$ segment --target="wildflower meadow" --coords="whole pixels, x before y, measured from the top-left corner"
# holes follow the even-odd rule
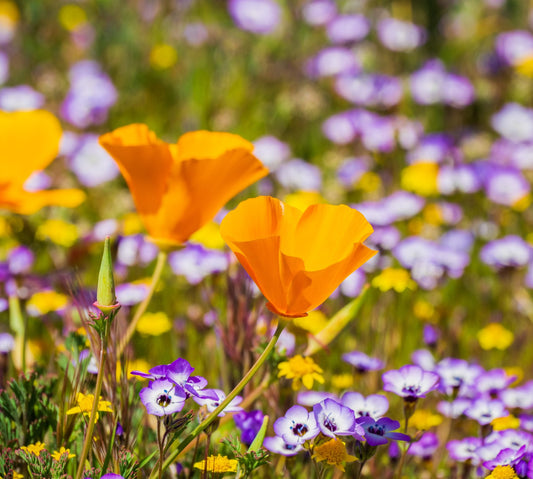
[[[533,479],[533,1],[517,0],[0,0],[0,479],[201,479],[227,477],[258,479]]]

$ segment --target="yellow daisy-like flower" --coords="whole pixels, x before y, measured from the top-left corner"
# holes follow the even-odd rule
[[[35,316],[47,314],[53,311],[57,311],[68,305],[68,297],[60,293],[50,290],[47,291],[41,291],[34,294],[27,303],[27,309],[30,314]]]
[[[516,417],[512,415],[507,416],[493,419],[490,424],[492,425],[494,431],[498,431],[510,429],[518,429],[520,425],[520,420]]]
[[[420,162],[409,165],[401,171],[401,186],[406,190],[411,191],[422,196],[429,196],[438,193],[438,166],[436,163],[426,162]]]
[[[94,399],[94,395],[90,394],[86,395],[80,392],[79,392],[76,399],[78,405],[68,410],[66,414],[69,415],[73,414],[82,413],[86,416],[90,416],[92,410]],[[98,411],[105,412],[113,412],[110,401],[104,401],[100,398],[98,404]],[[96,415],[96,421],[98,418],[98,412]]]
[[[225,243],[220,234],[220,228],[218,224],[212,221],[205,225],[193,234],[190,239],[190,242],[195,243],[199,243],[205,247],[211,249],[224,249]]]
[[[343,374],[333,375],[331,378],[331,383],[334,388],[338,390],[343,390],[348,389],[353,386],[354,382],[353,374],[348,373]]]
[[[24,479],[24,475],[19,473],[15,471],[13,471],[12,476],[13,479]]]
[[[21,448],[22,450],[35,455],[38,456],[40,455],[41,451],[45,450],[46,448],[45,444],[41,442],[36,442],[38,443],[27,445],[29,446],[22,446]]]
[[[430,410],[416,410],[413,414],[409,420],[409,425],[419,430],[424,431],[436,426],[440,425],[443,421],[443,417],[438,414],[433,414]]]
[[[37,229],[36,233],[36,237],[41,240],[45,240],[47,239],[56,244],[67,248],[73,245],[78,240],[79,236],[78,227],[74,224],[58,219],[49,219],[41,224]]]
[[[519,479],[512,467],[508,465],[504,466],[497,466],[486,479]]]
[[[344,472],[344,463],[349,462],[354,462],[356,458],[348,454],[344,442],[338,439],[332,439],[314,448],[312,457],[316,462],[325,461],[329,464]]]
[[[299,328],[309,332],[313,334],[316,334],[324,329],[328,323],[328,319],[324,313],[318,310],[313,310],[315,311],[310,311],[306,317],[295,318],[293,321],[293,325]]]
[[[384,292],[392,289],[400,293],[408,289],[414,290],[416,287],[415,281],[411,279],[408,271],[400,268],[386,268],[377,276],[372,281],[372,286]]]
[[[194,464],[194,468],[214,473],[236,472],[238,463],[238,461],[234,459],[230,459],[226,456],[224,456],[220,455],[214,456],[210,456],[205,460],[199,461]]]
[[[504,350],[508,348],[512,343],[514,339],[514,334],[510,331],[506,329],[499,323],[491,323],[477,333],[477,337],[481,347],[485,350],[495,349]]]
[[[60,460],[62,455],[66,453],[68,454],[68,459],[74,458],[75,456],[75,454],[71,454],[70,451],[70,449],[67,449],[63,447],[62,447],[58,450],[60,451],[55,451],[50,455],[57,461],[59,461]]]
[[[302,383],[307,389],[311,389],[315,380],[320,383],[324,383],[324,379],[322,375],[323,371],[310,357],[302,357],[301,355],[297,355],[284,362],[283,362],[278,365],[279,370],[278,377],[285,377],[293,380],[292,385],[293,390],[299,390]]]
[[[382,185],[382,182],[380,177],[377,173],[369,171],[364,173],[358,180],[356,184],[357,188],[367,193],[373,193],[381,189]]]
[[[142,334],[154,336],[158,336],[172,329],[172,324],[170,320],[167,315],[163,312],[157,312],[155,313],[146,313],[142,315],[137,324],[136,330]]]
[[[150,53],[150,64],[156,69],[163,70],[172,67],[176,63],[178,56],[176,49],[172,46],[168,44],[158,44],[153,47]]]
[[[420,299],[415,302],[413,308],[413,312],[415,316],[419,319],[426,320],[430,321],[434,319],[435,313],[435,307],[430,303],[424,300]]]

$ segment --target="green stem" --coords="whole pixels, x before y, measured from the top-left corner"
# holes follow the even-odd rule
[[[146,310],[150,302],[166,262],[167,256],[167,251],[160,250],[158,255],[156,264],[147,295],[137,309],[134,316],[129,325],[125,335],[120,341],[117,351],[117,358],[119,358],[123,352],[126,346],[129,342],[134,333],[139,320]]]
[[[257,372],[269,356],[275,345],[283,329],[282,323],[278,323],[276,330],[268,344],[259,358],[237,385],[214,411],[188,435],[168,457],[163,464],[163,471],[176,461],[176,459],[187,445],[192,441],[214,421],[217,419],[219,413],[223,411],[226,407],[241,391]],[[150,479],[155,479],[155,475],[151,474]]]
[[[99,400],[103,382],[105,366],[105,361],[107,354],[107,345],[111,321],[115,313],[111,313],[111,317],[107,316],[99,320],[106,322],[104,332],[101,336],[101,345],[99,362],[99,366],[92,407],[81,456],[80,456],[78,468],[76,475],[76,479],[81,479],[84,469],[84,464],[92,444],[92,440],[98,409]]]

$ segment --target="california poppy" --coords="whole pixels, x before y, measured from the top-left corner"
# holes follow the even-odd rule
[[[24,214],[30,214],[47,205],[57,205],[71,207],[77,206],[84,200],[85,196],[81,190],[74,189],[28,191],[24,189],[24,184],[31,174],[45,168],[57,156],[62,133],[60,123],[54,115],[44,110],[9,112],[0,111],[0,145],[3,161],[0,161],[0,207]]]
[[[361,213],[345,205],[336,206],[321,204],[313,205],[302,211],[271,197],[259,197],[244,201],[234,210],[226,215],[221,224],[221,234],[242,265],[268,300],[267,307],[276,314],[288,317],[304,316],[325,301],[344,279],[376,253],[362,243],[374,230]]]
[[[253,144],[234,134],[218,132],[200,131],[187,133],[180,137],[177,144],[169,144],[161,140],[143,124],[132,124],[115,130],[100,137],[100,143],[116,161],[130,189],[137,209],[150,236],[157,241],[169,243],[183,243],[196,231],[211,220],[225,203],[244,188],[266,175],[268,171],[252,153]]]

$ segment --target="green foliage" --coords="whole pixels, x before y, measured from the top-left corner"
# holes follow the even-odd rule
[[[8,384],[7,389],[0,392],[0,442],[3,446],[16,447],[42,441],[47,431],[56,429],[58,412],[57,408],[51,401],[57,379],[43,378],[43,371],[36,370],[12,380]]]
[[[242,448],[242,445],[236,437],[231,437],[224,440],[224,444],[229,447],[239,464],[239,469],[244,478],[248,477],[253,471],[266,464],[268,464],[269,453],[265,449],[261,448],[254,450],[248,449],[245,453],[241,452]]]
[[[39,479],[65,479],[70,476],[64,473],[65,468],[68,461],[69,452],[64,452],[59,458],[59,460],[54,459],[46,449],[40,452],[39,455],[23,450],[18,450],[17,454],[23,459],[27,466],[32,478]]]

